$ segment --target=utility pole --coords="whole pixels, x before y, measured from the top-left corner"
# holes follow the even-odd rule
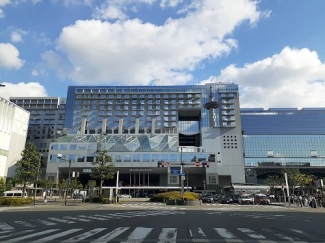
[[[66,207],[67,204],[67,195],[69,188],[70,184],[71,168],[71,160],[68,159],[62,156],[62,154],[58,154],[57,158],[65,161],[69,162],[68,177],[67,184],[65,192],[65,197],[64,201]]]
[[[183,159],[183,147],[179,147],[181,151],[181,164],[180,162],[181,168],[181,177],[180,175],[181,183],[181,196],[184,201],[184,181],[185,177],[183,173],[184,169],[185,162],[184,164]]]
[[[43,155],[44,154],[40,154],[39,158],[39,162],[38,171],[36,177],[35,187],[34,194],[34,205],[36,205],[36,201],[37,187],[38,180],[40,168],[41,166],[41,158]]]

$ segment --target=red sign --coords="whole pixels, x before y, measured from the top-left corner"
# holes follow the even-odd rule
[[[196,165],[197,167],[201,165],[202,164],[198,161],[196,161],[195,163],[195,167]]]

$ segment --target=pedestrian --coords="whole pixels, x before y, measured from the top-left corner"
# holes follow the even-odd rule
[[[44,199],[44,203],[46,206],[47,202],[47,195],[45,193]]]
[[[299,195],[299,205],[297,205],[303,207],[303,199],[301,195]]]

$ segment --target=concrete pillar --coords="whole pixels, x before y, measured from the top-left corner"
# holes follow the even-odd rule
[[[102,125],[102,129],[101,134],[106,134],[106,133],[107,119],[103,119]]]
[[[123,122],[124,124],[124,119],[122,118],[120,118],[119,121],[118,134],[122,134],[123,132],[123,124],[124,126]]]
[[[156,118],[152,118],[151,131],[152,134],[155,134],[155,128]]]
[[[85,118],[83,118],[81,124],[80,134],[85,134],[86,130],[87,119]]]
[[[135,134],[139,134],[140,120],[139,118],[136,118],[135,123]]]

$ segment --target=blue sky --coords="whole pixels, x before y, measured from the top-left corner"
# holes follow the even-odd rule
[[[240,86],[241,107],[325,107],[324,101],[325,53],[325,29],[324,0],[192,0],[0,0],[0,82],[7,86],[0,89],[0,96],[6,98],[18,96],[58,96],[65,97],[69,85],[168,85],[201,84],[208,82],[235,82]]]

